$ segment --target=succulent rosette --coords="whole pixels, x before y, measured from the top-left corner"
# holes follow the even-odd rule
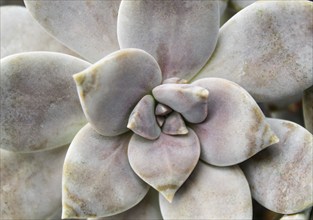
[[[3,167],[8,170],[13,163],[11,159],[17,155],[31,158],[36,150],[54,162],[40,173],[54,171],[57,176],[60,173],[53,163],[61,164],[66,151],[62,177],[62,218],[123,218],[159,219],[252,219],[252,197],[263,206],[275,212],[285,214],[299,213],[313,206],[313,136],[307,129],[293,122],[265,117],[257,102],[292,102],[302,96],[304,89],[304,109],[306,121],[309,124],[312,122],[312,97],[309,88],[313,83],[312,67],[312,19],[313,5],[310,1],[261,1],[252,4],[237,13],[220,28],[220,15],[225,10],[225,1],[24,1],[31,14],[52,35],[76,53],[69,52],[81,58],[54,52],[28,52],[7,56],[1,60],[1,148],[4,155],[8,154]],[[9,211],[18,195],[12,194],[9,185],[1,192],[4,196],[3,210],[5,216],[13,216],[15,211]],[[56,209],[59,200],[57,193],[50,203],[45,203],[46,210],[36,215],[44,216]],[[39,207],[42,204],[30,195],[22,197],[26,201],[36,200]],[[48,156],[53,152],[56,154],[62,149],[58,158],[59,162]],[[61,184],[49,183],[49,188],[53,185],[55,192]],[[71,142],[69,148],[59,148]],[[5,172],[4,178],[11,175],[10,171]],[[46,184],[48,177],[40,177]],[[46,204],[55,204],[49,209]],[[34,218],[32,213],[25,215]]]

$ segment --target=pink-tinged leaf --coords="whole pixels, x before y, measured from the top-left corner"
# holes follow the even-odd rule
[[[245,177],[238,166],[226,167],[224,168],[208,165],[200,161],[189,178],[177,192],[171,204],[160,195],[160,202],[161,212],[164,219],[196,219],[194,220],[203,219],[252,219],[252,201],[249,186]]]
[[[71,144],[66,157],[63,170],[63,182],[62,187],[63,193],[62,199],[63,209],[62,218],[90,218],[110,216],[126,211],[141,201],[146,194],[149,188],[147,184],[140,179],[132,170],[129,164],[127,156],[127,146],[132,135],[129,133],[114,137],[105,137],[100,135],[88,124],[81,129]]]
[[[242,164],[243,171],[245,173],[252,191],[252,196],[263,206],[273,211],[284,214],[296,213],[313,206],[313,180],[312,176],[313,172],[313,135],[304,128],[292,122],[276,119],[267,119],[272,128],[281,141],[264,150]]]
[[[1,109],[0,120],[0,147],[11,151],[22,152],[45,150],[62,146],[70,142],[80,128],[87,123],[80,105],[72,75],[90,66],[90,64],[75,57],[63,54],[50,52],[29,52],[9,56],[5,58],[1,59],[0,102]]]
[[[173,136],[162,133],[158,139],[153,141],[145,139],[135,134],[132,137],[129,144],[128,153],[129,161],[131,166],[138,176],[139,176],[145,181],[161,193],[167,200],[171,201],[173,198],[175,193],[188,177],[196,165],[200,154],[200,147],[198,139],[195,133],[190,128],[187,135],[181,136]]]
[[[151,188],[145,197],[142,201],[132,208],[122,213],[108,217],[97,218],[95,219],[90,218],[87,220],[161,220],[162,218],[159,206],[159,200],[157,191],[156,191]]]
[[[158,103],[155,110],[155,115],[160,116],[164,116],[172,112],[172,109],[169,107],[163,104],[159,103]]]
[[[25,0],[25,5],[32,15],[45,29],[59,40],[88,60],[93,63],[97,61],[112,52],[119,49],[116,32],[117,24],[118,9],[120,4],[120,0],[108,1],[73,0],[58,1],[36,0]]]
[[[152,56],[141,50],[137,49],[125,49],[113,53],[104,58],[83,71],[74,75],[81,103],[86,117],[89,122],[97,132],[105,136],[113,136],[121,134],[127,131],[127,125],[129,117],[132,111],[141,98],[150,92],[153,88],[161,83],[161,74],[159,66]]]
[[[249,158],[258,152],[270,145],[275,143],[279,140],[275,135],[266,121],[264,116],[261,110],[251,96],[242,88],[238,85],[225,79],[211,78],[197,80],[194,84],[207,89],[210,93],[210,97],[208,100],[208,116],[203,123],[197,124],[191,126],[198,135],[201,145],[201,159],[210,164],[221,166],[225,166],[237,164]]]
[[[258,1],[240,11],[224,24],[220,31],[217,46],[210,60],[197,76],[195,80],[208,77],[218,77],[227,79],[237,83],[247,90],[258,102],[286,102],[290,102],[301,97],[303,90],[309,87],[313,84],[313,64],[312,60],[313,54],[313,21],[312,17],[313,11],[313,2],[309,1]]]
[[[153,140],[159,137],[161,130],[158,124],[157,123],[155,114],[154,116],[155,106],[155,102],[154,98],[150,95],[146,95],[140,100],[132,112],[130,116],[128,121],[127,128],[131,129],[133,132],[143,137],[148,139]]]
[[[184,118],[188,121],[192,123],[200,123],[206,118],[207,114],[207,105],[209,94],[207,90],[199,86],[192,85],[188,84],[162,84],[153,89],[152,93],[156,100],[164,105],[168,106],[175,111],[181,113]]]
[[[43,152],[27,153],[23,154],[11,152],[0,149],[1,170],[0,175],[0,182],[1,186],[0,193],[0,213],[1,219],[45,219],[54,214],[56,210],[60,209],[61,205],[61,195],[62,169],[65,155],[69,146],[64,146],[59,148]]]
[[[151,54],[158,62],[161,68],[164,79],[175,77],[183,78],[188,80],[202,68],[211,55],[216,45],[219,26],[219,16],[218,1],[198,1],[180,0],[160,1],[150,0],[148,1],[122,1],[120,7],[119,11],[117,31],[119,43],[121,48],[139,48],[144,50]]]
[[[0,14],[1,18],[0,32],[1,36],[1,52],[0,54],[1,58],[14,54],[23,52],[36,51],[47,51],[60,52],[74,56],[78,56],[78,55],[60,43],[47,33],[32,17],[28,10],[24,7],[16,6],[2,6]]]
[[[188,130],[183,119],[179,113],[175,112],[172,112],[165,120],[165,122],[162,128],[162,132],[169,135],[184,135],[188,133]]]

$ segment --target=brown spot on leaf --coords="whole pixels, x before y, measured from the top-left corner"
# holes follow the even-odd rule
[[[168,184],[164,185],[158,186],[155,188],[159,191],[174,190],[178,188],[178,186],[174,184]]]

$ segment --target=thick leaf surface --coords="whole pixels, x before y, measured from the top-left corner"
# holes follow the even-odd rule
[[[215,165],[222,166],[237,164],[249,158],[266,147],[277,142],[277,138],[266,121],[264,116],[261,110],[251,96],[242,88],[238,85],[227,80],[215,78],[206,78],[192,83],[207,89],[210,93],[210,97],[208,100],[208,116],[204,122],[197,124],[191,126],[198,135],[201,145],[201,158],[208,163]]]
[[[71,218],[102,217],[117,214],[125,211],[137,204],[146,194],[149,188],[132,170],[129,164],[127,156],[127,147],[130,137],[130,133],[114,137],[105,137],[100,135],[88,124],[81,129],[72,142],[66,156],[63,172],[63,188],[62,201],[63,207],[62,218]]]
[[[297,98],[301,97],[303,90],[309,87],[313,84],[313,64],[312,59],[313,37],[313,21],[312,17],[313,11],[313,3],[309,1],[258,1],[239,12],[228,21],[220,30],[217,46],[211,58],[205,67],[195,79],[210,77],[219,77],[228,79],[237,83],[247,90],[258,102],[292,101]]]
[[[108,1],[73,0],[59,1],[35,0],[25,0],[26,6],[33,16],[45,29],[59,40],[88,60],[94,62],[99,60],[108,54],[119,49],[116,33],[117,19],[118,11],[120,0]]]
[[[77,86],[80,99],[85,115],[90,123],[95,129],[99,133],[106,136],[113,136],[121,134],[127,131],[127,125],[129,117],[132,111],[141,98],[150,92],[153,88],[161,83],[161,73],[158,65],[152,56],[141,50],[137,49],[126,49],[115,52],[104,58],[85,70],[79,73],[74,75]]]
[[[309,208],[299,213],[287,215],[285,215],[281,218],[279,219],[282,220],[311,220],[310,218],[310,214],[312,210],[312,208]]]
[[[273,211],[284,214],[297,213],[313,205],[313,180],[312,176],[313,172],[313,138],[312,134],[302,127],[292,122],[276,119],[267,119],[273,129],[279,138],[280,142],[266,149],[245,162],[242,166],[248,180],[252,192],[252,196],[263,206]]]
[[[164,219],[196,219],[194,220],[203,219],[252,219],[252,202],[248,183],[239,167],[236,166],[223,168],[211,166],[200,161],[191,175],[181,188],[178,191],[171,204],[160,195],[160,204],[162,215]]]
[[[162,128],[162,132],[166,134],[173,135],[184,135],[188,133],[188,130],[183,119],[179,113],[177,112],[172,112],[165,120],[164,124]]]
[[[171,201],[173,198],[175,193],[188,177],[196,165],[200,155],[200,148],[199,141],[195,133],[190,128],[187,135],[179,136],[173,136],[162,133],[158,139],[153,141],[145,139],[135,134],[132,137],[129,144],[128,153],[129,161],[131,166],[138,176],[139,176],[145,181],[161,193],[167,200]]]
[[[83,112],[81,108],[73,80],[72,75],[90,66],[90,64],[77,58],[63,54],[48,52],[28,52],[14,55],[1,59],[1,73],[0,87],[1,91],[0,104],[1,107],[0,124],[1,133],[0,138],[1,148],[6,149],[11,151],[24,152],[43,150],[59,147],[70,142],[79,129],[86,123]]]
[[[60,52],[73,55],[78,57],[78,55],[60,43],[48,34],[32,17],[28,11],[24,7],[16,6],[5,6],[0,8],[1,24],[1,55],[0,53],[1,58],[17,53],[33,51],[49,51]]]
[[[219,25],[219,16],[218,1],[183,1],[179,0],[163,1],[158,1],[151,0],[147,1],[122,1],[119,11],[118,22],[118,28],[117,30],[119,43],[121,48],[139,48],[144,50],[151,54],[158,62],[161,68],[164,79],[174,77],[189,79],[203,67],[212,53],[216,44]]]
[[[120,214],[107,217],[98,218],[94,219],[90,218],[87,220],[136,220],[140,219],[143,220],[161,220],[162,218],[159,206],[159,202],[158,195],[157,191],[150,189],[146,196],[145,197],[142,201],[132,208]]]
[[[154,113],[155,107],[155,102],[154,98],[150,95],[146,95],[140,100],[132,112],[130,116],[128,121],[127,128],[131,129],[133,132],[143,137],[148,139],[153,140],[159,137],[161,130],[158,124],[157,125],[156,117]]]
[[[49,151],[23,154],[15,153],[0,149],[1,165],[0,180],[1,184],[0,195],[0,213],[1,219],[43,219],[47,218],[53,214],[61,207],[61,191],[62,169],[67,146]]]
[[[152,92],[155,99],[161,103],[182,114],[183,117],[188,121],[192,123],[198,123],[203,121],[207,116],[207,105],[209,93],[207,90],[199,86],[192,85],[188,84],[162,84],[153,89]]]

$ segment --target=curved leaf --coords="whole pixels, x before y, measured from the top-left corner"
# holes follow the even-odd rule
[[[132,112],[130,116],[128,121],[127,128],[131,129],[133,132],[143,137],[148,139],[153,140],[158,138],[161,132],[161,130],[158,124],[157,123],[155,114],[154,116],[155,106],[155,102],[154,98],[150,95],[146,95],[140,100]]]
[[[91,126],[88,124],[81,129],[72,142],[65,159],[63,171],[62,200],[63,207],[62,218],[71,218],[102,217],[117,214],[125,211],[137,204],[146,194],[149,188],[132,170],[129,164],[127,156],[127,147],[130,137],[130,133],[114,137],[104,137],[95,132]]]
[[[199,141],[195,133],[190,128],[187,135],[177,136],[173,136],[162,133],[158,139],[153,141],[145,139],[135,134],[132,137],[129,144],[128,153],[129,162],[136,174],[161,193],[167,200],[171,201],[173,198],[175,193],[188,177],[196,165],[200,155],[200,150]]]
[[[138,219],[145,220],[161,220],[162,218],[160,210],[159,205],[158,193],[154,190],[152,189],[151,188],[145,197],[142,201],[132,208],[124,212],[117,215],[112,216],[93,219],[89,218],[88,220],[140,220]]]
[[[77,95],[75,84],[72,79],[72,74],[87,68],[90,64],[77,58],[63,54],[48,52],[29,52],[9,56],[5,58],[1,59],[1,72],[0,89],[1,93],[0,102],[1,109],[0,122],[1,133],[0,138],[1,148],[6,149],[11,151],[24,152],[43,150],[59,147],[70,142],[79,129],[86,123]]]
[[[118,11],[120,0],[109,1],[71,0],[62,1],[30,0],[25,0],[25,4],[27,8],[38,22],[50,33],[69,47],[91,62],[94,62],[99,60],[108,54],[119,49],[116,33],[117,19]]]
[[[171,204],[160,195],[160,202],[161,212],[164,219],[252,219],[252,202],[248,183],[239,167],[237,166],[221,168],[212,166],[199,162],[192,174],[184,184],[178,191]]]
[[[201,145],[201,159],[213,165],[224,166],[237,164],[249,158],[266,147],[277,142],[277,138],[266,121],[264,116],[261,110],[251,96],[242,88],[238,85],[225,79],[211,78],[197,80],[194,84],[207,89],[210,93],[210,97],[208,100],[208,116],[204,122],[197,124],[191,126],[198,135]]]
[[[203,67],[212,53],[216,44],[219,25],[219,16],[218,1],[191,1],[185,0],[157,1],[151,0],[149,1],[122,1],[119,11],[117,32],[119,43],[121,48],[139,48],[144,50],[151,54],[158,62],[161,68],[164,79],[175,77],[179,77],[185,79],[189,79]]]
[[[192,85],[188,84],[162,84],[153,89],[152,92],[153,95],[158,102],[169,107],[174,110],[182,114],[183,117],[188,121],[192,123],[199,123],[203,121],[207,116],[207,105],[209,93],[207,90],[199,86]]]
[[[60,52],[76,56],[78,55],[57,41],[52,37],[33,19],[28,10],[23,7],[17,6],[5,6],[0,8],[1,24],[0,26],[1,30],[0,32],[1,36],[1,58],[14,54],[23,52],[36,51],[51,51]]]
[[[107,136],[113,136],[121,134],[127,131],[127,127],[128,119],[133,109],[143,96],[149,93],[156,86],[161,83],[161,73],[158,65],[152,56],[141,50],[137,49],[126,49],[115,52],[104,58],[85,70],[79,73],[74,75],[77,86],[80,99],[85,115],[90,123],[98,133]]]
[[[313,84],[313,64],[312,59],[313,37],[313,19],[311,19],[313,12],[313,3],[309,1],[258,1],[239,12],[220,28],[218,43],[213,55],[205,67],[195,79],[210,77],[219,77],[228,79],[237,83],[247,90],[258,102],[292,101],[301,96],[303,90],[309,87]]]
[[[61,191],[62,169],[65,155],[68,148],[66,147],[62,147],[49,151],[23,154],[15,153],[0,149],[1,164],[0,181],[1,185],[0,194],[0,215],[2,219],[44,219],[54,214],[56,210],[60,208],[61,204]]]
[[[290,214],[299,212],[313,205],[313,181],[312,177],[313,169],[313,135],[302,127],[292,122],[276,119],[267,119],[273,129],[279,138],[280,142],[266,149],[245,162],[242,166],[248,180],[252,192],[252,196],[263,206],[273,211],[284,214]]]

